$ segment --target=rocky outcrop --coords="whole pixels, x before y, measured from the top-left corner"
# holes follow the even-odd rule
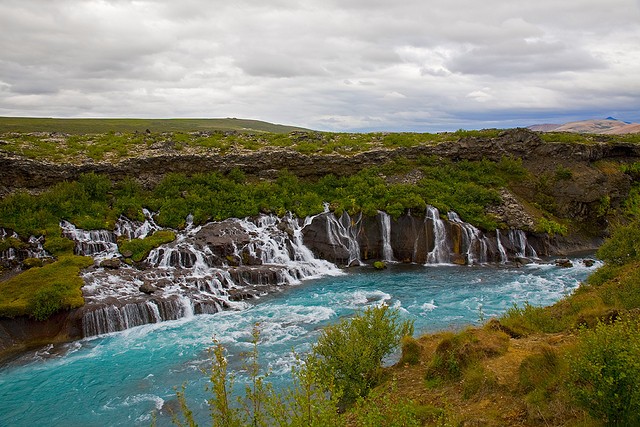
[[[469,137],[450,142],[393,149],[377,149],[348,156],[336,154],[305,154],[283,148],[269,147],[254,151],[233,152],[226,154],[212,153],[184,154],[169,147],[165,147],[145,156],[130,158],[116,162],[101,162],[87,161],[81,164],[63,164],[33,160],[0,150],[0,170],[4,171],[0,178],[0,186],[5,193],[19,189],[39,190],[65,180],[75,180],[82,174],[92,172],[108,175],[115,180],[133,176],[149,186],[157,182],[165,173],[176,172],[191,174],[215,170],[226,172],[236,168],[249,175],[269,177],[275,174],[284,166],[295,175],[302,177],[323,176],[327,174],[344,175],[370,166],[382,164],[397,158],[417,159],[422,156],[434,156],[457,160],[479,160],[486,159],[498,161],[503,157],[521,158],[527,167],[537,170],[552,167],[563,162],[588,164],[601,160],[627,160],[640,157],[640,145],[625,142],[593,141],[588,144],[574,143],[549,143],[542,141],[537,133],[524,129],[512,129],[504,132],[495,138],[481,138]]]

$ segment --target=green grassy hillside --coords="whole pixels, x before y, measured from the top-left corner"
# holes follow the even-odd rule
[[[243,131],[254,132],[287,133],[294,131],[306,130],[298,127],[281,125],[255,120],[230,118],[202,119],[148,119],[114,118],[36,118],[10,117],[0,117],[0,133],[9,132],[55,132],[73,134],[92,134],[112,132],[144,132],[148,129],[153,132],[171,132],[212,131],[218,130],[225,131]]]

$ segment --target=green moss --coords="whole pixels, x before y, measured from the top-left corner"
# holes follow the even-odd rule
[[[0,283],[0,316],[9,317],[24,315],[30,315],[41,320],[56,311],[62,309],[70,309],[79,307],[84,304],[81,289],[83,282],[79,274],[80,270],[93,264],[93,258],[67,255],[59,258],[56,262],[40,267],[34,267],[6,281]]]
[[[121,253],[131,252],[130,258],[134,261],[138,262],[146,258],[152,249],[156,248],[161,245],[175,240],[176,236],[174,232],[169,230],[161,230],[143,239],[138,239],[126,240],[119,242],[118,246]]]

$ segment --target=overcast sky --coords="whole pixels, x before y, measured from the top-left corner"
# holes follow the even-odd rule
[[[227,117],[250,118],[323,130],[352,131],[385,130],[436,131],[469,128],[507,127],[613,116],[624,120],[640,122],[640,0],[225,0],[102,0],[0,0],[0,115],[56,117]]]

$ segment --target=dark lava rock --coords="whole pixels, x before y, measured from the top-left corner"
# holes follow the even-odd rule
[[[568,259],[558,259],[555,261],[555,265],[559,267],[566,268],[568,268],[573,267],[573,263]]]
[[[119,258],[109,258],[111,259],[106,259],[100,262],[100,267],[111,269],[116,269],[120,268],[121,264],[121,262]]]
[[[140,291],[144,293],[149,295],[154,293],[157,289],[156,287],[151,284],[147,282],[144,282],[139,288]]]

